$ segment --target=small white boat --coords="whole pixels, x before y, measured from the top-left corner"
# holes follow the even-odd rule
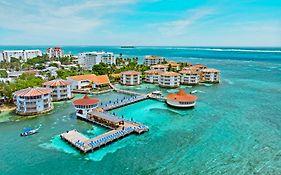
[[[198,92],[197,90],[193,90],[192,92],[191,90],[191,94],[194,94]]]
[[[27,136],[32,135],[38,133],[38,131],[40,127],[39,127],[35,129],[29,128],[24,128],[22,134],[21,132],[20,136]]]

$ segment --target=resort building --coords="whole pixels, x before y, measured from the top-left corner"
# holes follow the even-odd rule
[[[107,86],[110,84],[110,81],[107,75],[101,75],[97,76],[93,74],[88,74],[86,75],[80,75],[67,77],[67,80],[71,82],[71,89],[74,90],[79,89],[90,90],[94,88],[94,89],[102,87]]]
[[[85,53],[80,53],[78,57],[78,64],[82,67],[86,69],[91,70],[93,66],[101,63],[108,64],[113,65],[111,64],[116,64],[116,60],[113,53],[111,52],[83,52]]]
[[[161,64],[165,62],[165,58],[158,56],[145,56],[144,61],[144,65],[149,66],[159,64]]]
[[[158,65],[154,65],[150,67],[151,70],[155,70],[164,72],[168,70],[168,66],[166,65],[160,64],[156,64]]]
[[[220,79],[220,74],[219,70],[213,69],[205,69],[201,70],[201,80],[202,82],[215,83],[219,83]]]
[[[171,70],[175,71],[179,71],[180,69],[180,64],[172,61],[171,61],[166,64],[165,65],[171,68]]]
[[[30,88],[24,89],[17,91],[13,94],[14,96],[14,100],[17,107],[16,108],[16,113],[20,115],[34,115],[47,112],[52,110],[53,106],[51,102],[51,95],[52,89],[46,88],[36,87],[38,88]]]
[[[59,47],[54,47],[56,48],[48,48],[47,50],[47,54],[49,58],[59,58],[64,56],[63,49]]]
[[[207,68],[207,66],[200,64],[196,64],[191,67],[188,68],[198,72],[199,71]]]
[[[71,82],[69,81],[64,80],[60,79],[56,79],[48,82],[43,83],[43,85],[44,87],[52,89],[52,91],[51,96],[53,101],[69,100],[70,99],[73,97],[71,91]]]
[[[160,87],[169,88],[174,88],[179,87],[180,83],[180,78],[179,73],[171,72],[161,72],[159,77],[159,85]]]
[[[196,103],[197,97],[186,93],[184,90],[180,90],[178,93],[172,94],[167,95],[166,99],[166,103],[171,106],[173,107],[184,108],[189,108],[194,107]]]
[[[184,70],[179,72],[180,74],[180,82],[181,84],[194,85],[199,83],[200,79],[200,77],[199,72],[194,71],[190,70]]]
[[[24,62],[25,62],[29,59],[31,59],[38,56],[42,56],[42,52],[39,50],[6,50],[2,51],[2,53],[0,53],[3,56],[1,56],[3,61],[7,62],[11,62],[11,58],[19,59],[20,60]]]
[[[158,83],[159,81],[159,73],[163,72],[162,71],[156,70],[148,70],[146,71],[145,72],[145,79],[144,81],[148,83]]]
[[[86,95],[83,98],[75,100],[72,102],[75,107],[76,111],[76,116],[79,117],[83,118],[87,118],[87,115],[88,113],[93,111],[97,107],[99,102],[100,102],[100,100],[96,98],[91,98]]]
[[[120,82],[122,85],[126,85],[131,86],[138,85],[142,82],[140,81],[141,77],[141,72],[133,71],[125,71],[127,72],[122,72],[120,73],[121,79],[120,77]]]

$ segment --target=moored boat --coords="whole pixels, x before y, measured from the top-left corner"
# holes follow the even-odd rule
[[[27,136],[32,135],[38,133],[39,128],[34,129],[30,128],[24,128],[22,134],[21,132],[20,136]]]

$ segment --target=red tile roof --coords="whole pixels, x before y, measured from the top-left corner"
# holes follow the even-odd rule
[[[148,70],[143,73],[148,74],[155,74],[157,75],[162,72],[158,70]]]
[[[72,102],[74,105],[83,105],[81,106],[92,105],[97,104],[101,101],[97,98],[91,98],[86,95],[83,97],[83,98],[75,100]]]
[[[160,72],[162,73],[158,73],[162,76],[168,76],[172,77],[175,76],[179,76],[179,73],[173,72]]]
[[[38,96],[48,94],[52,92],[52,89],[48,88],[45,88],[37,87],[35,88],[28,88],[17,91],[13,94],[16,96],[27,97],[35,96]]]
[[[93,74],[85,74],[87,75],[83,75],[71,76],[67,78],[78,81],[82,81],[85,80],[90,81],[94,83],[99,85],[104,84],[109,84],[110,82],[110,81],[107,75],[101,75],[97,76]]]
[[[48,86],[52,87],[63,86],[69,85],[72,83],[70,82],[65,80],[59,79],[55,79],[57,80],[54,80],[43,83],[44,86]]]
[[[170,94],[166,97],[168,101],[169,100],[177,101],[186,102],[192,102],[197,100],[197,97],[186,93],[184,90],[179,90],[179,92],[175,94]]]
[[[140,72],[139,72],[131,70],[131,71],[122,72],[119,74],[124,75],[139,75],[142,73]]]

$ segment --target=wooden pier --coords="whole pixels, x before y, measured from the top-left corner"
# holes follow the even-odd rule
[[[137,96],[132,96],[127,98],[119,99],[115,101],[103,103],[99,105],[99,108],[101,108],[106,111],[111,110],[125,106],[141,101],[145,100],[149,97],[146,95],[141,95]]]
[[[80,116],[80,119],[106,127],[112,129],[112,130],[106,133],[93,138],[89,138],[80,133],[76,130],[67,131],[67,132],[61,134],[60,136],[61,138],[69,143],[77,149],[84,153],[90,152],[95,150],[108,144],[118,140],[124,137],[134,133],[137,134],[141,134],[149,130],[150,129],[146,126],[139,123],[127,120],[111,114],[110,113],[106,111],[102,112],[93,111],[89,113],[88,114],[86,118],[81,118]]]
[[[105,113],[96,112],[94,113],[90,113],[88,118],[87,119],[88,121],[99,124],[104,123],[103,125],[110,125],[117,122],[119,123],[118,127],[106,133],[93,138],[89,138],[80,133],[76,130],[67,131],[67,132],[61,134],[60,137],[69,143],[77,149],[84,153],[90,152],[95,150],[108,144],[118,140],[124,137],[134,133],[137,134],[141,134],[144,132],[148,131],[148,127],[135,122],[130,121],[126,120],[122,120],[117,117],[114,117],[109,114]],[[95,120],[100,117],[99,123]],[[95,118],[94,118],[90,116],[95,116]],[[109,116],[106,119],[105,116]],[[105,121],[103,122],[100,121]]]

